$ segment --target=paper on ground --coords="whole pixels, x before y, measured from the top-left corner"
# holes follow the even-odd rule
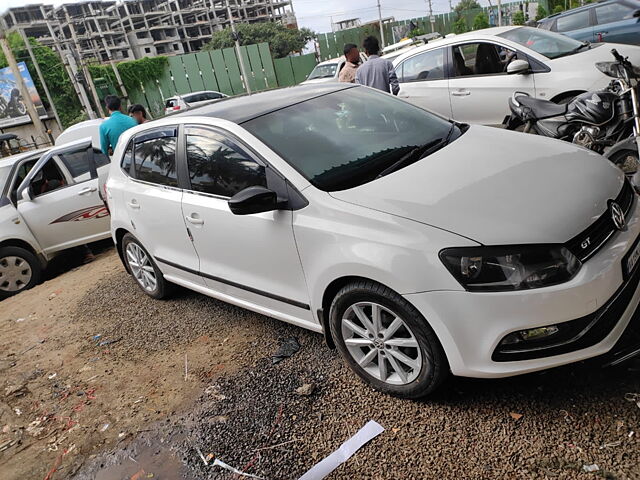
[[[320,480],[324,478],[353,455],[363,446],[384,431],[383,427],[375,421],[371,420],[353,436],[342,444],[339,449],[315,465],[298,480]]]

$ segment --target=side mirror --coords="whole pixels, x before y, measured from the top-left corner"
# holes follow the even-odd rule
[[[23,201],[32,201],[34,197],[33,192],[33,188],[32,184],[30,184],[25,188],[23,190],[21,196]]]
[[[276,193],[262,186],[252,186],[244,189],[236,194],[228,200],[229,207],[232,213],[236,215],[245,215],[272,211],[278,209],[278,201]]]
[[[640,17],[640,9],[636,10],[633,14],[634,19],[635,18]]]
[[[507,74],[522,74],[530,72],[530,66],[528,62],[520,59],[517,59],[510,62],[507,67]]]

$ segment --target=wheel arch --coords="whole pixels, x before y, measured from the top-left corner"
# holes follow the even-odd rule
[[[0,248],[5,247],[17,247],[25,249],[37,257],[40,262],[42,268],[44,269],[48,263],[47,258],[36,250],[31,244],[26,241],[20,239],[14,238],[16,239],[7,239],[0,242]]]
[[[124,258],[124,253],[122,247],[122,242],[123,238],[126,234],[131,233],[127,230],[123,228],[117,228],[114,234],[116,246],[117,251],[120,259],[127,273],[131,274],[127,263]]]

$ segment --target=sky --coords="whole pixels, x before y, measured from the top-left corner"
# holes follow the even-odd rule
[[[363,21],[378,19],[377,0],[292,0],[299,26],[310,28],[319,33],[331,31],[331,16],[335,22],[342,19],[359,17]],[[428,12],[428,0],[380,0],[383,17],[394,16],[396,20],[426,16]],[[0,13],[10,7],[21,6],[32,3],[45,3],[58,5],[64,2],[58,0],[0,0]],[[449,12],[449,0],[431,0],[434,14]],[[488,4],[488,0],[481,0],[482,5]],[[454,6],[460,0],[451,0]]]

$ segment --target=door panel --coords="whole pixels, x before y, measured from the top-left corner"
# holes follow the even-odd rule
[[[448,118],[452,116],[451,105],[448,95],[448,83],[445,70],[445,49],[441,48],[421,53],[410,57],[397,66],[396,70],[400,83],[400,89],[399,96],[418,106],[435,112]]]
[[[200,270],[205,279],[205,283],[215,290],[249,302],[306,320],[313,320],[309,307],[308,292],[292,230],[292,212],[285,210],[240,216],[232,214],[227,203],[228,197],[249,186],[257,185],[268,186],[266,167],[236,143],[218,132],[202,128],[190,127],[186,129],[186,155],[192,191],[185,191],[182,202],[183,213],[193,237],[193,242],[200,259]]]
[[[202,285],[203,281],[196,273],[199,267],[199,261],[183,219],[181,204],[183,193],[178,186],[175,159],[175,152],[177,141],[176,128],[169,128],[150,132],[134,140],[134,153],[129,172],[135,179],[128,179],[128,185],[123,190],[123,200],[134,234],[147,250],[156,260],[163,271]],[[184,268],[180,269],[170,265],[178,265]]]
[[[491,125],[501,124],[504,119],[509,113],[508,100],[515,91],[523,91],[535,97],[534,74],[520,74],[510,75],[505,72],[509,62],[518,57],[518,53],[500,45],[486,42],[480,42],[452,46],[452,75],[449,81],[449,96],[451,103],[453,118],[462,122]]]
[[[18,211],[46,253],[53,252],[109,237],[109,216],[98,195],[98,181],[85,172],[74,178],[58,156],[53,156],[35,172],[30,184],[33,197],[31,201],[19,199]],[[76,158],[79,165],[87,159],[87,150],[71,152]]]

